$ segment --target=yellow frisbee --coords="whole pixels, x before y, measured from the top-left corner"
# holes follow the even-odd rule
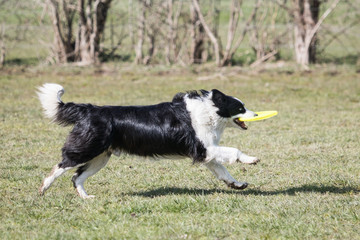
[[[254,112],[258,115],[257,116],[250,118],[239,118],[240,121],[256,121],[265,119],[270,118],[277,115],[279,113],[276,111],[262,111],[260,112]]]

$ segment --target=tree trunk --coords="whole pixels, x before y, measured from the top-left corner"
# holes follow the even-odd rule
[[[306,39],[309,38],[309,34],[315,25],[316,24],[315,20],[318,16],[313,17],[311,10],[312,8],[311,4],[317,3],[317,7],[320,4],[318,0],[295,0],[294,22],[295,24],[294,28],[295,46],[296,62],[302,65],[308,65],[310,61],[310,49],[306,45]],[[317,54],[314,51],[317,49],[313,48],[313,54]]]
[[[133,0],[128,0],[128,27],[129,35],[131,42],[131,47],[132,49],[135,48],[134,30],[133,23],[134,19],[133,18],[134,11],[133,13]]]
[[[309,48],[309,63],[316,63],[316,52],[317,46],[319,41],[317,37],[317,36],[316,32],[312,39]],[[320,6],[321,1],[312,1],[311,10],[310,8],[312,18],[315,23],[318,23]]]
[[[99,55],[101,51],[100,44],[101,37],[102,37],[104,32],[107,15],[108,10],[110,7],[111,0],[96,0],[93,5],[93,0],[88,0],[87,3],[86,8],[84,8],[84,0],[79,0],[78,9],[80,16],[80,39],[79,54],[80,62],[85,65],[99,62]]]
[[[324,13],[319,20],[319,10],[321,2],[320,0],[294,0],[294,8],[293,10],[294,26],[295,50],[296,62],[306,67],[310,63],[314,63],[316,60],[316,46],[317,42],[316,38],[316,34],[321,24],[324,20],[331,12],[336,6],[340,0],[335,0],[332,4]]]
[[[173,0],[168,0],[167,3],[167,12],[168,10],[167,17],[167,25],[168,29],[167,34],[167,43],[165,47],[165,60],[167,65],[169,65],[173,62],[173,58],[171,55],[173,47],[174,42],[173,41],[174,32],[173,15]]]
[[[236,0],[232,0],[230,10],[230,16],[228,30],[227,39],[227,43],[225,49],[224,54],[221,65],[223,66],[228,64],[230,62],[231,58],[231,49],[233,42],[238,23],[240,7],[240,2]]]
[[[142,2],[142,4],[140,4],[140,9],[138,19],[138,41],[135,47],[135,62],[136,64],[140,64],[142,63],[143,55],[142,50],[144,41],[145,33],[145,29],[146,5],[146,1],[144,0]]]
[[[146,65],[150,64],[152,59],[155,52],[155,39],[156,41],[155,33],[151,31],[148,34],[149,46],[148,50],[148,54],[145,56],[143,60],[143,64]]]
[[[213,33],[210,28],[206,23],[205,19],[202,13],[199,5],[198,0],[192,0],[193,6],[198,16],[199,20],[207,35],[210,39],[214,47],[214,52],[216,65],[220,66],[221,62],[220,63],[222,52],[221,45],[216,37]]]
[[[190,4],[190,14],[191,22],[190,31],[191,37],[190,58],[190,64],[200,64],[204,61],[203,57],[203,53],[205,49],[204,44],[205,46],[205,39],[206,35],[202,24],[199,24],[200,22],[198,13],[195,8],[193,4]]]
[[[108,10],[110,7],[111,0],[96,0],[95,2],[92,0],[78,0],[76,10],[71,6],[68,5],[66,0],[48,0],[48,4],[50,7],[50,17],[51,15],[54,31],[54,40],[53,51],[57,63],[66,63],[72,61],[80,62],[83,65],[95,63],[99,62],[99,54],[101,53],[100,42],[104,32],[105,24]],[[74,16],[76,12],[79,14],[78,27],[74,40],[73,33],[73,24]],[[63,14],[60,13],[62,7]]]
[[[67,39],[67,35],[64,36],[62,30],[63,29],[61,25],[60,14],[59,16],[60,10],[59,1],[53,0],[49,0],[48,3],[50,6],[51,15],[53,28],[54,30],[54,39],[53,52],[55,59],[56,62],[60,63],[64,63],[68,62],[69,58],[68,56],[73,52],[73,49],[71,49],[71,44],[68,42],[72,40]],[[64,8],[63,9],[64,11],[68,11]],[[69,26],[65,27],[63,28],[69,28]],[[69,14],[65,14],[66,17]],[[68,32],[70,32],[69,29]]]

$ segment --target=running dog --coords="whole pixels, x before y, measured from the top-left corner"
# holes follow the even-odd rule
[[[219,146],[221,135],[226,127],[234,127],[246,130],[247,126],[238,118],[257,116],[254,112],[246,109],[243,102],[236,98],[226,95],[218,90],[214,89],[210,91],[202,90],[176,94],[171,102],[166,102],[155,105],[143,106],[97,106],[90,104],[65,103],[60,99],[64,92],[63,86],[47,83],[38,88],[37,93],[46,117],[63,126],[74,125],[62,149],[62,161],[54,166],[49,176],[44,179],[39,191],[42,196],[55,180],[69,169],[78,168],[72,178],[72,182],[80,197],[85,199],[95,197],[87,194],[83,186],[86,179],[96,173],[105,166],[112,154],[119,156],[122,152],[147,157],[165,157],[176,156],[189,157],[196,163],[202,163],[219,179],[223,181],[230,187],[236,189],[244,189],[249,185],[245,182],[238,182],[233,178],[222,164],[226,163],[231,164],[239,161],[248,164],[255,164],[259,162],[258,158],[246,155],[236,148]]]

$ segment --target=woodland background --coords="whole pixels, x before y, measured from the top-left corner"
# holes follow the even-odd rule
[[[360,11],[360,1],[332,0],[206,0],[125,0],[121,1],[101,0],[32,0],[28,1],[12,0],[1,0],[0,5],[0,64],[59,64],[70,63],[81,66],[112,61],[119,62],[130,62],[143,65],[155,64],[188,66],[195,64],[214,63],[218,66],[243,65],[258,66],[265,62],[284,61],[297,63],[305,69],[312,63],[358,64],[360,33],[359,29]]]

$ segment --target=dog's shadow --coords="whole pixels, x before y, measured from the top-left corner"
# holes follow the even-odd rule
[[[270,190],[270,191],[254,189],[249,189],[240,191],[234,190],[210,189],[201,189],[168,187],[158,188],[153,190],[129,193],[129,195],[141,196],[146,197],[153,198],[161,196],[172,195],[210,195],[216,193],[234,194],[245,195],[262,195],[266,196],[277,195],[295,195],[298,193],[304,193],[308,192],[326,194],[324,193],[341,194],[356,194],[360,193],[360,187],[341,187],[330,185],[324,186],[314,185],[316,184],[310,185],[306,184],[298,187],[294,187],[278,190]]]

